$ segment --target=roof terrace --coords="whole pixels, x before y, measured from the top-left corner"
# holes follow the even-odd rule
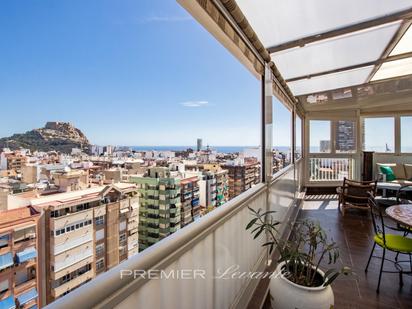
[[[408,132],[412,131],[412,0],[388,1],[383,0],[343,1],[310,0],[304,1],[257,0],[177,0],[187,11],[243,64],[261,83],[261,174],[262,182],[191,224],[159,242],[50,305],[51,308],[258,308],[269,307],[268,280],[254,280],[250,278],[217,278],[219,273],[236,265],[239,272],[254,272],[274,269],[277,260],[276,251],[273,256],[263,245],[269,239],[266,233],[255,239],[244,229],[252,217],[249,209],[273,211],[275,219],[282,222],[279,228],[279,238],[289,239],[291,225],[299,218],[315,217],[336,240],[341,249],[340,263],[351,267],[357,275],[337,280],[333,286],[336,308],[356,307],[365,308],[410,308],[411,279],[407,275],[403,280],[403,287],[398,287],[398,275],[384,274],[380,287],[380,293],[375,293],[381,260],[373,260],[366,275],[364,271],[375,237],[369,210],[348,210],[344,217],[339,213],[337,196],[324,195],[330,193],[334,194],[345,178],[356,180],[379,180],[378,193],[384,195],[396,190],[412,176],[408,174],[407,164],[412,164],[412,145]],[[278,101],[289,110],[292,154],[288,165],[279,170],[273,169],[273,106]],[[391,182],[383,176],[379,164],[401,166],[404,171],[401,177]],[[159,279],[159,271],[154,277],[149,275],[151,269],[181,276],[183,270],[198,270],[198,273],[187,273],[187,280]],[[276,291],[271,291],[272,296],[276,298]]]

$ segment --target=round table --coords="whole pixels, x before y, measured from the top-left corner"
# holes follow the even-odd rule
[[[396,205],[388,207],[385,211],[387,215],[395,221],[405,226],[410,227],[412,228],[412,204],[399,204],[401,205]]]

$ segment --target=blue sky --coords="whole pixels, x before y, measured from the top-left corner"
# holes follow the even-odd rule
[[[0,102],[4,115],[0,124],[0,136],[7,136],[43,126],[46,121],[69,121],[85,132],[92,143],[122,145],[193,145],[197,137],[202,137],[205,143],[213,145],[258,145],[260,122],[260,82],[248,71],[174,0],[59,0],[1,0],[0,5],[0,34],[2,41],[0,52]]]
[[[1,108],[0,137],[22,132],[43,126],[48,121],[70,121],[87,135],[92,143],[120,145],[194,145],[197,137],[203,138],[205,145],[259,145],[260,111],[260,83],[218,42],[182,8],[173,0],[1,0],[0,5],[0,34],[2,41],[0,52],[0,104]],[[288,111],[276,102],[274,108],[274,146],[290,146],[290,117]],[[371,121],[369,131],[380,130],[389,143],[392,136],[380,123]],[[381,134],[368,134],[366,144],[382,146]],[[402,134],[403,146],[412,147],[411,135]],[[403,133],[412,128],[412,117],[403,121]],[[316,145],[324,132],[319,128],[319,136],[312,142]]]

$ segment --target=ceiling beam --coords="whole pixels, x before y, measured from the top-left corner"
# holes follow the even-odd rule
[[[408,53],[398,54],[400,55],[389,56],[384,59],[380,59],[372,61],[354,65],[349,66],[330,70],[319,72],[302,76],[291,78],[286,80],[286,82],[292,82],[304,79],[308,79],[329,74],[338,73],[340,72],[352,70],[374,65],[375,66],[379,66],[383,63],[412,57],[412,52],[406,52]]]
[[[412,20],[404,20],[399,28],[380,56],[380,59],[384,59],[389,57],[389,55],[399,42],[403,36],[412,24]],[[370,74],[368,76],[366,80],[366,82],[370,82],[373,77],[379,69],[381,67],[382,63],[377,63]]]
[[[380,80],[372,81],[366,83],[358,84],[350,86],[343,87],[332,89],[322,90],[314,92],[306,93],[297,95],[296,97],[302,104],[307,101],[306,100],[307,96],[312,95],[314,96],[322,94],[322,95],[326,94],[329,98],[329,101],[332,96],[333,92],[342,90],[351,89],[352,93],[356,93],[354,94],[357,95],[357,91],[356,88],[359,87],[364,87],[377,84],[382,84],[382,85],[401,80],[407,80],[412,81],[412,74],[408,74],[408,75],[392,77],[390,78]]]
[[[307,44],[326,39],[354,32],[396,21],[412,18],[412,7],[395,13],[372,19],[362,22],[345,26],[331,30],[325,32],[312,35],[291,41],[267,48],[270,53],[280,52],[279,51],[296,47],[302,47]]]

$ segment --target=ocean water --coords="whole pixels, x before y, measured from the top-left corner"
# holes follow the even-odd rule
[[[132,146],[131,149],[137,151],[183,151],[189,148],[196,150],[196,146]],[[251,148],[255,148],[258,146],[210,146],[211,149],[216,151],[220,153],[231,153],[242,152],[246,149]],[[290,149],[286,146],[277,146],[276,149],[282,152],[286,152]]]
[[[186,150],[190,148],[194,150],[196,150],[196,146],[131,146],[132,150],[139,151],[182,151]],[[246,148],[251,148],[247,146],[211,146],[210,147],[210,148],[219,152],[225,153],[229,153],[242,152]]]
[[[137,151],[183,151],[189,148],[195,150],[197,146],[131,146],[130,149]],[[231,153],[242,152],[246,149],[251,148],[255,148],[258,146],[210,146],[211,149],[215,150],[220,153]],[[287,153],[291,150],[289,146],[276,146],[273,148],[282,152]],[[378,152],[385,152],[385,147],[375,146],[377,147],[369,147],[368,150],[372,150]],[[311,146],[309,150],[313,153],[318,153],[320,149],[318,146]],[[412,147],[402,147],[402,152],[408,153],[412,153]]]

